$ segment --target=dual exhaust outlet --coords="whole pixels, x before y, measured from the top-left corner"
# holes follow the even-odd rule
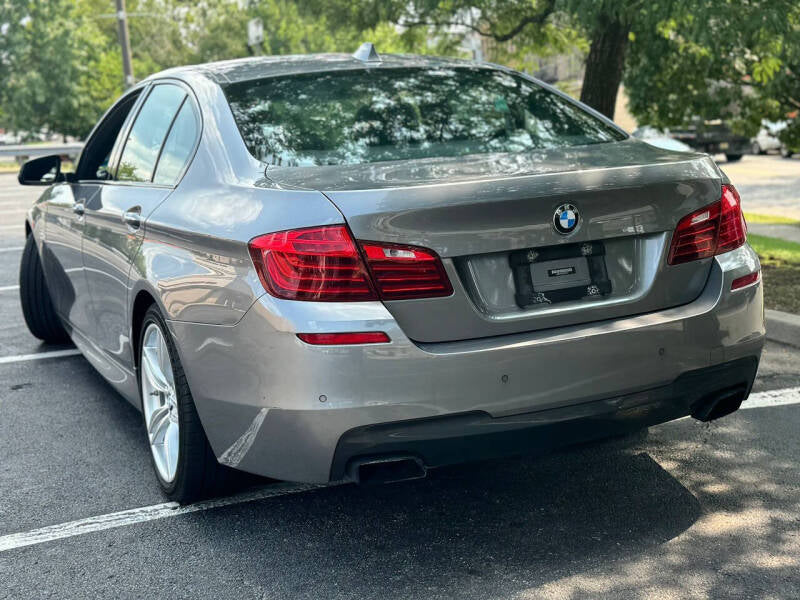
[[[366,485],[376,485],[406,481],[424,478],[427,473],[427,469],[422,460],[415,456],[407,455],[396,455],[396,456],[356,458],[349,463],[347,471],[348,478],[356,483]]]
[[[412,455],[389,455],[387,456],[368,456],[355,458],[350,461],[347,468],[347,478],[356,483],[366,485],[376,485],[400,482],[424,478],[427,474],[427,467],[419,457]],[[741,384],[722,390],[716,391],[703,397],[691,405],[690,410],[691,416],[701,421],[705,422],[717,419],[733,412],[739,408],[748,391],[748,385]]]

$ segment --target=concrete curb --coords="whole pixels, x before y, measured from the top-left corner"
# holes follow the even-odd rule
[[[765,312],[766,320],[766,335],[767,339],[794,346],[800,348],[800,315],[767,309]]]

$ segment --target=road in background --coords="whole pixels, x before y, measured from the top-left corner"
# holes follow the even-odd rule
[[[800,350],[768,342],[754,391],[791,390],[760,397],[748,409],[707,425],[687,418],[652,428],[648,437],[583,446],[546,456],[491,461],[436,470],[426,480],[376,487],[339,486],[311,489],[264,486],[259,493],[277,495],[221,507],[202,505],[194,512],[174,512],[164,502],[152,473],[140,415],[102,380],[80,355],[22,362],[20,355],[53,351],[32,338],[23,325],[16,287],[25,208],[42,189],[17,187],[12,176],[0,177],[0,598],[93,597],[434,599],[439,598],[689,598],[798,597],[800,591]],[[762,185],[763,178],[730,173],[750,211],[766,212],[747,205],[747,186]],[[33,531],[52,541],[21,547],[19,534]],[[740,164],[781,162],[777,157],[745,157]],[[779,200],[789,191],[777,176],[772,194]],[[156,506],[143,512],[117,514],[128,509]],[[41,533],[42,527],[74,524]]]
[[[727,163],[723,160],[718,165],[726,173],[740,194],[745,212],[787,217],[800,220],[800,155],[789,159],[784,159],[777,155],[745,155],[739,162]]]

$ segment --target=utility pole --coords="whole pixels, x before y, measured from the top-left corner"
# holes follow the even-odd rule
[[[130,44],[126,10],[125,9],[125,0],[116,0],[116,7],[117,11],[116,15],[118,22],[118,34],[122,57],[125,89],[131,86],[135,83],[133,73]]]

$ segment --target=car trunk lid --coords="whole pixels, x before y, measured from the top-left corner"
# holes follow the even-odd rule
[[[720,198],[721,173],[708,157],[660,150],[633,140],[616,143],[549,150],[521,155],[497,155],[328,167],[268,169],[267,176],[280,186],[318,188],[339,208],[357,239],[427,247],[440,254],[455,291],[450,297],[385,302],[409,338],[422,342],[453,341],[558,327],[658,310],[690,302],[699,295],[708,277],[711,259],[672,266],[665,264],[672,230],[681,217]],[[559,233],[553,223],[557,210],[566,206],[577,213],[577,227],[568,234]]]

